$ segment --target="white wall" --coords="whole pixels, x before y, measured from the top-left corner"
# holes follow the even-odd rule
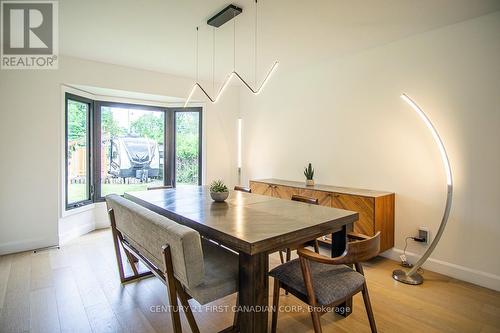
[[[60,216],[62,170],[61,165],[61,134],[63,129],[61,100],[62,84],[74,84],[91,86],[150,94],[185,97],[194,81],[169,75],[61,56],[59,70],[46,70],[24,71],[16,70],[0,72],[0,172],[2,176],[0,195],[0,254],[54,245],[58,243],[58,220]],[[236,183],[236,171],[234,167],[234,140],[230,140],[235,134],[237,110],[239,106],[238,88],[231,86],[222,99],[215,105],[206,104],[204,109],[206,164],[206,182],[216,178],[223,178],[230,184]],[[97,211],[88,211],[63,219],[61,233],[70,235],[76,232],[73,227],[78,224],[78,229],[82,232],[94,226],[102,226],[106,223],[103,206],[97,204]]]
[[[452,214],[444,236],[426,267],[460,278],[500,290],[500,261],[496,257],[500,248],[500,12],[418,35],[342,58],[299,68],[281,66],[257,99],[241,91],[240,104],[244,125],[243,175],[245,180],[266,177],[301,180],[303,167],[311,161],[316,169],[316,182],[328,184],[393,191],[396,195],[396,249],[403,249],[405,235],[415,235],[419,225],[428,225],[434,234],[440,222],[444,206],[446,181],[438,150],[425,126],[399,96],[403,91],[414,98],[434,122],[447,147],[455,179],[455,191]],[[411,243],[408,251],[419,254],[425,250],[424,246]],[[400,254],[397,250],[385,254],[395,258]],[[324,43],[336,43],[326,37]]]

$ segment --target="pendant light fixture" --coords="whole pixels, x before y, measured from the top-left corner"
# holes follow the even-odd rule
[[[234,18],[242,12],[242,9],[232,5],[230,5],[207,21],[207,24],[217,28],[232,19],[233,19],[233,70],[226,76],[220,88],[214,96],[211,96],[203,86],[199,83],[198,68],[198,43],[199,45],[198,36],[199,28],[196,26],[196,81],[191,89],[183,107],[187,107],[196,89],[199,88],[206,97],[213,103],[217,102],[233,78],[234,77],[238,78],[254,95],[258,95],[263,89],[272,75],[279,65],[279,61],[275,61],[258,87],[256,86],[257,78],[257,34],[258,12],[258,1],[255,0],[255,21],[254,72],[254,83],[255,87],[252,87],[236,70],[236,22]],[[214,32],[214,38],[213,52],[214,62],[212,70],[213,70],[213,81],[215,76],[215,29]]]
[[[413,267],[410,271],[398,270],[393,271],[393,278],[398,281],[407,284],[414,285],[423,284],[423,276],[418,273],[419,270],[431,254],[437,245],[443,233],[447,223],[451,209],[453,189],[453,181],[451,168],[445,147],[436,129],[430,120],[420,107],[406,94],[402,94],[401,97],[418,115],[430,131],[439,149],[447,181],[447,195],[444,213],[438,230],[434,239],[427,250]]]

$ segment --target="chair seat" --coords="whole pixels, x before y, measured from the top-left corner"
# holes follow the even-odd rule
[[[232,294],[238,291],[238,285],[239,259],[238,255],[208,240],[202,239],[202,245],[204,260],[204,275],[202,283],[190,289],[186,288],[186,292],[198,302],[202,305]]]
[[[344,299],[359,290],[365,281],[364,276],[345,265],[331,265],[314,262],[309,262],[310,264],[313,284],[316,295],[316,299],[319,305],[329,305]],[[300,293],[307,298],[307,293],[303,278],[301,267],[299,259],[295,259],[277,267],[270,271],[269,275],[277,279],[283,284],[288,286]]]

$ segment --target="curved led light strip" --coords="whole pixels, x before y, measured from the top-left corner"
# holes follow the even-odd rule
[[[401,98],[412,107],[424,122],[430,131],[439,149],[447,179],[447,196],[445,208],[441,222],[441,223],[434,239],[427,250],[417,262],[412,269],[407,272],[400,270],[395,270],[393,273],[393,278],[398,281],[408,284],[414,285],[423,283],[423,277],[417,272],[431,254],[437,245],[443,233],[449,217],[452,202],[453,182],[451,168],[445,147],[437,131],[430,120],[419,106],[406,94],[402,94]]]
[[[203,93],[212,103],[216,103],[230,82],[233,77],[237,77],[254,95],[258,95],[262,90],[268,81],[271,76],[279,65],[279,61],[275,61],[275,62],[260,85],[257,89],[252,88],[241,76],[237,71],[233,71],[227,76],[218,92],[215,97],[211,97],[203,87],[200,83],[196,82],[193,86],[185,102],[184,106],[186,108],[198,86]]]

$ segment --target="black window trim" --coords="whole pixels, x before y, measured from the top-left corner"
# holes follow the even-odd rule
[[[176,188],[176,177],[175,173],[176,157],[175,145],[176,135],[176,113],[181,112],[199,112],[199,139],[198,143],[199,147],[198,156],[198,185],[202,185],[203,137],[202,139],[203,127],[203,107],[167,107],[150,105],[94,100],[67,92],[65,94],[65,205],[66,211],[106,200],[101,195],[101,154],[100,150],[101,146],[101,107],[104,106],[155,111],[164,113],[164,161],[173,161],[168,163],[164,163],[164,185],[169,185]],[[67,138],[68,128],[68,100],[72,100],[88,104],[89,108],[88,121],[89,129],[87,134],[89,147],[87,155],[87,180],[90,198],[74,203],[68,204],[68,142]]]
[[[184,112],[197,112],[199,115],[198,138],[198,144],[199,148],[198,153],[198,186],[202,186],[202,159],[203,149],[202,145],[203,123],[203,116],[202,107],[184,107],[182,108],[171,108],[173,112],[172,111],[173,120],[171,123],[173,126],[173,130],[170,132],[173,133],[173,149],[170,150],[173,152],[173,166],[174,166],[172,171],[173,187],[177,186],[176,185],[176,174],[175,170],[176,160],[176,150],[175,152],[177,134],[176,129],[176,114]]]
[[[94,175],[95,190],[94,197],[94,202],[101,202],[105,201],[105,198],[101,196],[101,159],[100,144],[102,131],[101,130],[101,107],[110,107],[134,109],[150,111],[163,112],[164,116],[164,146],[165,148],[169,146],[168,141],[169,141],[167,125],[168,123],[167,116],[169,112],[169,108],[166,107],[136,104],[118,102],[100,101],[95,101],[95,106],[94,129],[96,133],[94,136],[95,143],[94,150],[94,166],[95,170]],[[164,185],[172,183],[169,169],[167,163],[164,163]],[[168,160],[164,156],[164,161]]]
[[[66,211],[81,207],[93,203],[93,190],[94,188],[92,180],[93,169],[92,160],[93,141],[92,140],[93,135],[92,130],[93,110],[94,104],[93,100],[66,92],[65,99],[65,205]],[[75,202],[69,203],[68,200],[68,160],[68,105],[69,100],[87,104],[89,106],[88,110],[87,119],[87,162],[86,181],[89,197],[86,199]]]

